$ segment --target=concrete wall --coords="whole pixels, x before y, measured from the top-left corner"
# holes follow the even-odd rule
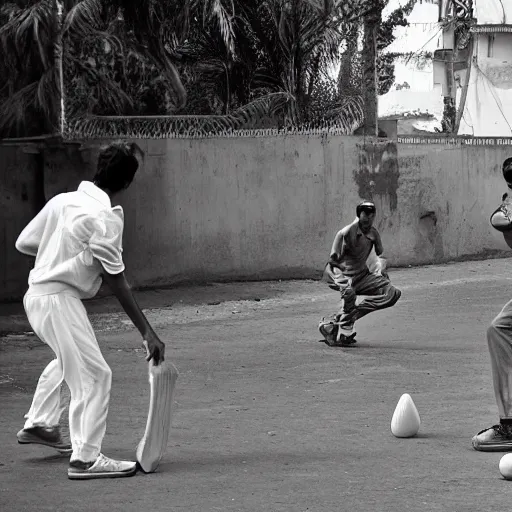
[[[128,277],[135,286],[169,285],[175,282],[304,277],[319,277],[336,231],[354,219],[356,204],[363,198],[373,197],[378,207],[377,226],[381,231],[390,265],[398,266],[439,262],[506,248],[501,236],[490,227],[489,216],[499,204],[503,190],[500,165],[512,152],[503,147],[394,144],[395,142],[367,144],[359,137],[311,136],[297,135],[283,137],[137,140],[147,155],[132,187],[118,199],[126,211],[125,256]],[[0,195],[5,205],[5,190],[17,190],[7,216],[2,217],[3,243],[0,300],[19,298],[25,290],[27,268],[20,265],[23,257],[16,255],[13,245],[17,235],[36,209],[32,202],[23,200],[21,190],[24,182],[31,198],[35,193],[33,156],[0,144],[0,161],[9,163],[2,167],[2,177],[10,184]],[[82,179],[92,179],[97,144],[87,143],[93,148],[79,153],[86,163],[81,163],[76,146],[67,146],[65,151],[54,149],[44,155],[44,192],[47,199],[59,192],[74,189]]]
[[[1,144],[0,149],[0,269],[0,299],[18,297],[23,289],[27,280],[27,276],[32,266],[32,260],[18,253],[14,248],[14,244],[19,233],[44,204],[44,199],[41,194],[43,184],[39,158],[37,154],[25,152],[24,146],[15,144]]]
[[[512,154],[512,150],[496,147],[452,147],[444,145],[412,145],[398,144],[399,183],[397,194],[397,207],[394,211],[385,195],[375,196],[380,213],[378,224],[388,247],[391,262],[403,264],[432,263],[455,259],[465,256],[507,249],[501,234],[492,229],[489,223],[490,215],[501,201],[501,195],[506,190],[501,173],[501,166],[504,159]]]

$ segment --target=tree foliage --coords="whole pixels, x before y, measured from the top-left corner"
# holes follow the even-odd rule
[[[355,127],[361,120],[358,74],[354,72],[347,88],[333,81],[331,70],[347,59],[347,49],[363,15],[380,6],[384,0],[33,0],[0,2],[0,91],[0,138],[57,132],[61,106],[60,81],[62,69],[65,116],[74,119],[90,115],[225,115],[254,126],[316,125],[327,121]],[[405,24],[412,1],[396,11],[379,27],[379,50],[391,43],[393,27]],[[385,91],[393,81],[392,58],[382,57],[379,61],[380,90]],[[357,68],[357,54],[349,58],[350,67]]]
[[[377,60],[378,94],[382,95],[388,92],[394,83],[394,65],[397,56],[388,54],[382,52],[394,41],[393,31],[397,26],[408,26],[407,17],[412,11],[417,0],[410,0],[403,5],[391,12],[378,27],[377,38]],[[351,27],[350,39],[346,43],[345,50],[341,57],[342,64],[338,84],[340,94],[360,94],[363,84],[363,73],[361,67],[361,53],[365,49],[359,50],[357,46],[357,41],[359,25],[355,23]],[[348,5],[352,5],[351,18],[361,16],[363,12],[374,11],[381,12],[389,0],[370,0],[366,1],[358,0],[348,0]]]

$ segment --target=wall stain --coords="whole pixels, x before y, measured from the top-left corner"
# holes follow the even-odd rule
[[[399,168],[398,161],[397,146],[395,142],[386,141],[382,143],[378,142],[369,144],[358,145],[359,155],[359,169],[353,172],[354,179],[358,186],[358,191],[361,198],[374,200],[375,195],[385,196],[389,197],[390,207],[392,213],[397,209],[398,198],[397,194],[399,183]]]
[[[436,213],[433,211],[429,211],[424,213],[420,216],[417,233],[417,237],[415,245],[415,251],[419,254],[423,254],[429,258],[431,262],[443,261],[445,257],[442,235],[442,231],[438,223],[438,219]]]

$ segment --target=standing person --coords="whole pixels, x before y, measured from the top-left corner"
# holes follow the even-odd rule
[[[472,438],[472,444],[475,450],[484,451],[512,451],[512,300],[505,304],[501,311],[493,320],[487,330],[487,340],[490,357],[494,391],[498,409],[499,423],[481,431]],[[512,249],[512,198],[508,196],[512,191],[512,158],[508,158],[503,163],[502,172],[509,191],[503,195],[501,204],[491,217],[491,225],[502,232],[507,245]]]
[[[21,233],[16,243],[17,251],[37,258],[29,276],[29,287],[24,299],[25,311],[33,330],[53,351],[56,357],[41,374],[24,427],[17,435],[20,444],[43,444],[71,454],[68,472],[69,479],[84,479],[132,476],[136,471],[136,462],[112,460],[101,453],[102,441],[105,433],[110,394],[112,373],[101,352],[82,300],[94,297],[99,290],[103,277],[148,345],[148,360],[152,359],[156,365],[164,360],[165,347],[153,330],[135,300],[125,277],[122,253],[122,239],[124,223],[123,209],[119,206],[112,207],[111,199],[131,184],[139,165],[136,155],[137,145],[115,142],[100,151],[97,163],[97,169],[93,182],[83,181],[77,191],[60,194],[51,199]],[[70,389],[69,424],[71,444],[65,442],[60,433],[59,422],[63,409],[60,400],[60,387],[64,380]]]
[[[331,288],[341,292],[342,304],[341,311],[332,319],[322,319],[319,328],[329,346],[355,344],[354,322],[371,312],[393,306],[400,299],[401,291],[391,285],[389,278],[385,270],[385,260],[382,256],[383,248],[380,236],[377,230],[373,225],[377,209],[372,201],[363,201],[357,206],[356,211],[357,218],[350,224],[339,231],[334,238],[329,261],[326,266],[324,278]],[[374,247],[378,260],[372,271],[368,268],[367,261]],[[356,300],[358,295],[370,296],[356,306]]]

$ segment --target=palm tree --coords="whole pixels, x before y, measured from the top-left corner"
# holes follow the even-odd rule
[[[135,105],[146,92],[149,75],[162,93],[160,104],[168,104],[167,113],[184,113],[187,95],[183,82],[187,83],[194,104],[201,100],[217,114],[231,116],[232,126],[239,126],[241,121],[285,109],[284,123],[296,125],[313,122],[311,106],[326,79],[326,69],[339,58],[340,45],[344,38],[343,25],[345,0],[144,0],[130,1],[114,0],[27,0],[0,4],[0,49],[6,58],[0,64],[0,136],[15,136],[62,131],[64,114],[74,116],[86,113],[129,114],[139,113]],[[350,97],[334,103],[330,118],[332,122],[340,121],[348,129],[359,122],[361,99]],[[200,98],[196,91],[199,87],[205,92]],[[69,91],[64,103],[59,100]]]
[[[113,51],[131,52],[141,60],[147,60],[165,78],[167,86],[173,91],[172,100],[177,110],[186,103],[186,93],[175,64],[169,51],[169,47],[180,43],[187,35],[190,10],[197,0],[174,1],[158,0],[125,1],[121,0],[26,0],[0,3],[0,48],[3,58],[0,64],[0,136],[31,135],[58,131],[61,123],[61,111],[62,83],[67,64],[79,65],[79,61],[69,49],[86,49],[90,45],[98,45]],[[99,83],[98,92],[104,96],[104,102],[120,113],[131,100],[116,82],[94,71],[94,66],[82,65],[81,71],[89,75],[89,81]],[[223,10],[219,8],[220,0],[208,0],[204,6],[204,17],[217,19],[223,27]]]
[[[227,114],[250,100],[279,92],[288,95],[283,124],[301,126],[319,122],[318,115],[319,95],[323,94],[329,81],[329,70],[339,61],[341,44],[346,36],[341,20],[344,0],[259,0],[236,0],[231,7],[232,11],[226,19],[235,43],[231,49],[227,47],[217,26],[196,26],[189,41],[175,51],[183,64],[181,68],[191,100],[186,109],[187,113],[198,112],[212,114]],[[346,117],[346,126],[358,123],[351,118],[358,109],[360,98],[330,98],[330,122]],[[340,108],[348,103],[353,103],[354,109]],[[327,107],[319,110],[327,112]]]
[[[54,13],[51,1],[42,2],[31,2],[31,6],[20,6],[21,2],[13,3],[2,3],[0,10],[0,47],[2,55],[0,62],[0,133],[13,136],[23,133],[36,134],[52,131],[49,126],[58,126],[58,84],[54,62],[53,44],[56,36],[56,26],[53,21]]]

